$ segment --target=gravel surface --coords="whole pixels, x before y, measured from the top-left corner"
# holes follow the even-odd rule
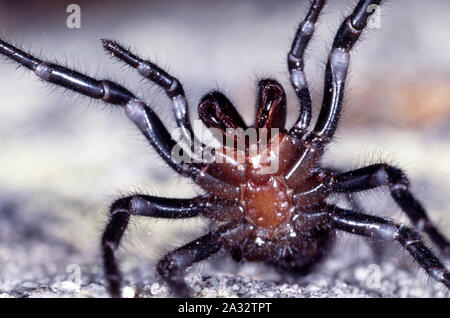
[[[2,264],[0,271],[0,297],[107,297],[97,250],[99,233],[89,233],[93,223],[102,224],[100,212],[96,218],[85,214],[86,220],[75,210],[87,211],[95,207],[65,202],[65,208],[69,216],[62,217],[52,209],[59,208],[57,201],[64,202],[62,198],[49,203],[37,198],[32,199],[17,195],[15,196],[27,201],[4,200],[0,210],[3,220],[0,224],[0,260]],[[327,260],[312,273],[304,277],[282,276],[269,267],[256,264],[236,264],[226,255],[218,254],[207,262],[200,263],[189,270],[186,280],[193,289],[195,297],[406,297],[448,297],[448,292],[439,284],[429,279],[399,248],[383,246],[384,255],[378,257],[367,241],[343,235],[337,241]],[[155,274],[154,265],[158,258],[154,255],[162,255],[163,251],[153,246],[163,245],[161,240],[153,239],[152,244],[148,244],[148,233],[165,234],[161,229],[169,224],[156,224],[135,221],[130,228],[123,248],[119,254],[125,278],[123,297],[172,297],[164,282]],[[188,232],[192,225],[171,223],[171,230]],[[142,252],[151,250],[155,252],[143,256]],[[197,235],[191,231],[191,236]]]

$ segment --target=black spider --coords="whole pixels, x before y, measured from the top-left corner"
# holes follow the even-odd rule
[[[343,209],[326,203],[326,198],[332,193],[350,193],[387,185],[393,198],[411,220],[417,229],[426,233],[445,255],[450,255],[450,243],[430,221],[422,206],[410,193],[408,179],[401,170],[386,164],[376,164],[344,173],[340,173],[318,166],[326,145],[332,140],[340,114],[351,50],[359,38],[373,11],[373,5],[379,5],[382,0],[361,0],[341,25],[334,40],[326,68],[324,93],[322,107],[314,129],[308,132],[311,116],[311,99],[304,71],[303,54],[312,35],[319,15],[326,1],[315,0],[298,30],[287,59],[290,77],[301,106],[299,117],[289,132],[284,129],[286,116],[286,97],[282,86],[272,78],[259,83],[256,118],[252,128],[258,128],[256,144],[260,146],[258,152],[252,152],[254,141],[246,140],[242,149],[236,149],[236,135],[230,135],[229,130],[248,127],[229,100],[220,92],[213,92],[203,97],[199,106],[199,116],[207,127],[215,129],[233,143],[211,153],[213,160],[207,163],[187,160],[181,162],[172,153],[177,144],[152,109],[123,87],[108,80],[99,81],[58,65],[42,61],[5,42],[0,40],[0,52],[31,70],[42,79],[103,101],[121,106],[168,165],[181,175],[188,177],[203,188],[206,194],[190,199],[171,199],[137,194],[117,200],[110,208],[111,215],[101,241],[105,276],[111,296],[121,296],[121,276],[114,256],[131,215],[165,218],[186,218],[202,215],[216,221],[214,230],[168,254],[158,263],[157,270],[178,296],[188,296],[192,294],[184,281],[183,273],[186,268],[224,249],[228,250],[236,261],[262,261],[283,270],[305,273],[327,253],[334,234],[338,230],[385,241],[398,241],[430,276],[450,289],[450,273],[424,243],[419,233],[411,228],[384,218]],[[117,58],[137,69],[139,73],[163,88],[173,103],[173,109],[177,124],[187,138],[193,135],[188,114],[187,102],[180,82],[152,63],[141,59],[114,41],[102,40],[105,49]],[[262,130],[276,127],[280,133],[272,132],[263,136]],[[200,144],[200,149],[207,153],[206,145]],[[184,147],[185,154],[196,149]],[[278,168],[270,172],[273,162]],[[237,161],[240,153],[244,161]],[[269,143],[263,148],[263,140]]]

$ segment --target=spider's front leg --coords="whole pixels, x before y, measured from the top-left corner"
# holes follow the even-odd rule
[[[201,142],[195,139],[195,135],[190,122],[188,104],[183,87],[179,80],[172,76],[155,64],[149,61],[145,60],[134,54],[130,50],[125,48],[116,41],[105,39],[101,40],[106,51],[112,54],[112,56],[124,62],[137,70],[144,77],[161,87],[172,101],[172,106],[175,119],[178,127],[181,128],[182,132],[187,140],[192,140],[193,138],[196,142],[191,144],[191,151],[190,156],[196,158],[197,150],[202,150],[206,147]],[[194,146],[200,147],[202,149],[195,149]]]
[[[343,22],[338,30],[333,43],[326,67],[325,76],[325,81],[322,106],[318,119],[314,128],[314,132],[320,136],[331,138],[335,133],[340,116],[344,95],[345,86],[348,68],[350,63],[350,52],[360,37],[367,24],[369,18],[374,12],[373,6],[381,4],[381,0],[360,0],[353,11]]]
[[[119,246],[121,239],[129,221],[130,215],[173,219],[194,217],[200,214],[218,219],[234,219],[243,213],[239,206],[233,202],[223,201],[218,201],[211,197],[207,196],[202,196],[191,199],[179,199],[165,198],[142,195],[135,195],[122,198],[113,203],[110,209],[110,218],[103,234],[101,243],[103,260],[105,275],[110,295],[114,297],[121,297],[121,276],[115,256],[115,252]]]
[[[329,216],[331,224],[334,228],[355,234],[385,241],[396,241],[409,252],[419,265],[434,279],[442,283],[450,290],[450,272],[424,243],[420,235],[412,229],[384,218],[364,214],[353,211],[330,206],[329,209]]]
[[[37,76],[43,80],[72,90],[95,99],[100,99],[110,104],[118,105],[122,106],[128,118],[134,122],[162,158],[176,171],[181,174],[188,176],[193,176],[195,168],[194,164],[187,164],[181,163],[174,159],[171,155],[172,150],[176,144],[167,130],[159,118],[150,107],[140,100],[124,87],[108,80],[97,80],[73,70],[63,67],[59,65],[40,60],[33,56],[24,52],[4,41],[0,40],[0,53],[19,63],[34,72]]]
[[[304,69],[304,53],[313,34],[315,29],[315,25],[326,0],[314,0],[307,15],[304,20],[300,23],[290,50],[287,57],[288,67],[291,83],[300,102],[301,109],[297,120],[290,131],[291,134],[295,134],[301,136],[305,133],[310,123],[311,117],[311,97]]]
[[[414,197],[409,189],[409,181],[404,173],[400,170],[386,164],[375,164],[366,167],[339,174],[335,176],[335,181],[332,186],[332,191],[345,193],[362,191],[381,186],[388,186],[392,196],[395,201],[408,216],[416,227],[421,231],[427,233],[433,242],[448,256],[450,256],[450,242],[440,233],[436,227],[430,220],[425,210],[420,203]]]
[[[350,53],[360,37],[367,25],[369,17],[375,12],[372,6],[381,4],[381,0],[360,0],[353,11],[343,22],[337,32],[328,59],[325,72],[325,78],[322,105],[316,124],[312,132],[303,143],[304,149],[302,154],[292,167],[286,174],[286,181],[292,187],[296,186],[304,180],[304,171],[315,168],[316,164],[320,159],[323,153],[326,144],[330,142],[336,131],[341,111],[344,95],[347,74],[350,63]],[[291,128],[290,133],[296,135],[303,135],[309,117],[308,112],[302,108],[300,116],[295,125]],[[307,18],[305,23],[312,27],[323,5],[321,1],[315,1]],[[301,57],[308,41],[308,37],[304,32],[300,31],[300,35],[294,44],[298,42],[299,44],[293,48],[299,52],[298,56]],[[294,82],[291,74],[291,79],[294,83],[293,85],[305,90],[307,88],[306,81],[304,87]],[[296,71],[300,72],[301,68]]]
[[[183,88],[179,80],[173,77],[156,65],[148,61],[142,59],[125,48],[115,41],[106,39],[102,39],[103,47],[115,57],[126,63],[139,71],[141,75],[155,83],[159,86],[164,89],[167,95],[172,101],[175,116],[178,126],[188,130],[193,136],[193,133],[188,114],[188,105]]]
[[[235,200],[239,195],[239,188],[222,181],[206,173],[202,170],[203,166],[202,164],[181,161],[176,156],[172,156],[172,152],[176,147],[177,143],[172,138],[170,134],[155,112],[147,105],[122,86],[108,80],[97,80],[73,70],[51,63],[40,60],[33,56],[22,51],[8,43],[0,40],[0,53],[33,71],[39,77],[45,81],[59,85],[95,99],[100,99],[110,104],[119,105],[123,108],[127,116],[140,130],[157,152],[170,167],[180,174],[191,178],[198,184],[213,194],[226,199]]]

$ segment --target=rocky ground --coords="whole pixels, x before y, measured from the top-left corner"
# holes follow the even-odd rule
[[[100,231],[104,222],[102,212],[93,217],[95,207],[67,201],[61,198],[48,203],[43,199],[31,199],[21,195],[9,195],[0,206],[1,221],[0,226],[0,259],[2,263],[0,271],[0,297],[107,297],[101,270],[98,250]],[[448,297],[448,292],[439,284],[427,278],[423,271],[413,264],[412,260],[398,248],[384,246],[384,256],[376,256],[368,242],[343,235],[337,241],[327,260],[314,272],[307,276],[300,278],[279,275],[270,268],[255,264],[236,264],[225,255],[219,255],[192,268],[187,275],[187,281],[193,288],[195,297],[405,297]],[[123,297],[168,297],[172,296],[164,282],[155,275],[154,264],[163,250],[171,249],[166,244],[169,240],[172,245],[179,244],[170,236],[181,230],[188,234],[184,238],[196,236],[190,229],[200,226],[202,221],[180,224],[162,222],[158,224],[135,219],[125,240],[124,248],[119,253],[125,279]]]

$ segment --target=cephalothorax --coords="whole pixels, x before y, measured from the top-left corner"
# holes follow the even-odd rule
[[[130,217],[136,215],[161,218],[187,218],[200,215],[217,221],[214,230],[168,254],[158,263],[157,270],[178,296],[192,295],[183,278],[184,269],[208,257],[223,249],[228,250],[236,261],[259,261],[274,265],[277,269],[305,273],[327,253],[332,238],[338,230],[385,241],[398,241],[430,276],[450,289],[450,272],[423,242],[420,234],[411,228],[387,219],[337,207],[326,203],[325,199],[332,193],[351,193],[387,185],[393,198],[417,228],[427,234],[445,255],[450,255],[450,243],[430,221],[423,207],[410,193],[408,180],[402,171],[389,165],[381,163],[342,173],[321,167],[319,163],[326,146],[333,138],[340,114],[351,50],[359,38],[376,6],[382,0],[360,0],[353,11],[342,23],[335,37],[326,66],[323,102],[315,127],[308,132],[311,116],[311,99],[304,69],[303,54],[314,31],[316,22],[326,1],[314,0],[306,17],[300,24],[287,59],[291,82],[300,103],[300,115],[291,129],[285,130],[286,108],[286,96],[283,88],[277,81],[270,79],[259,81],[255,121],[251,126],[257,130],[256,142],[244,142],[243,148],[225,147],[213,153],[214,160],[208,163],[195,161],[191,162],[177,160],[172,153],[176,143],[152,109],[127,89],[108,80],[97,80],[61,66],[40,60],[0,39],[0,53],[12,59],[31,70],[42,79],[123,108],[128,118],[134,122],[165,162],[179,174],[190,178],[205,190],[204,194],[191,199],[174,199],[135,194],[118,200],[112,204],[110,218],[101,241],[104,269],[109,291],[112,296],[121,296],[121,276],[114,256]],[[140,74],[163,88],[172,102],[177,125],[186,135],[193,136],[188,113],[188,104],[179,81],[154,64],[138,57],[114,41],[102,39],[104,48],[114,56],[138,70]],[[204,95],[199,105],[199,116],[207,127],[217,129],[225,138],[231,138],[229,131],[248,127],[229,100],[218,91]],[[268,132],[265,136],[259,130],[277,128],[279,133]],[[236,160],[241,153],[243,160]],[[275,161],[276,169],[270,169]]]

